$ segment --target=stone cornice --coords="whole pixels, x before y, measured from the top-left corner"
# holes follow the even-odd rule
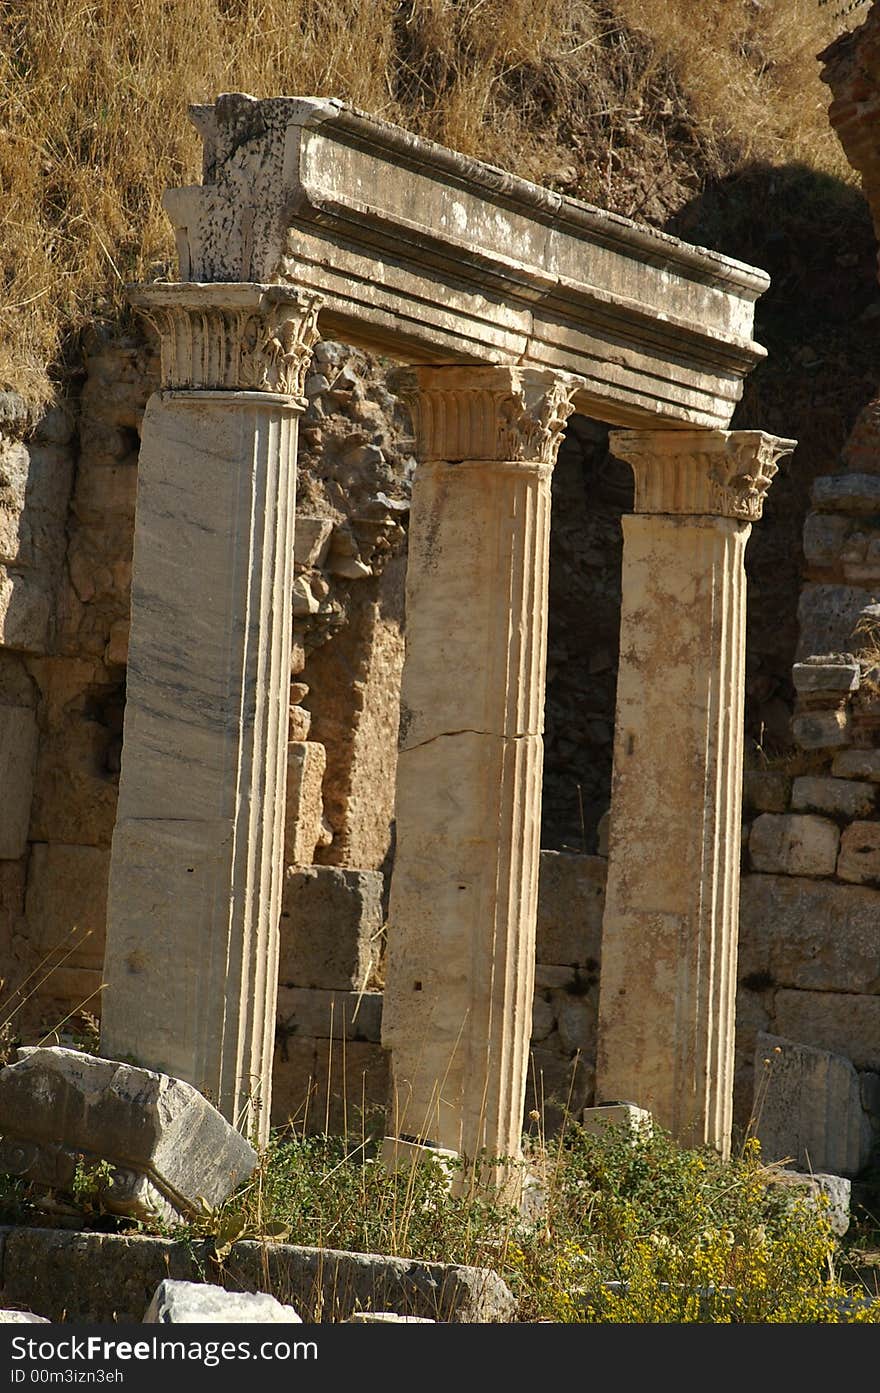
[[[764,272],[516,177],[326,98],[254,98],[232,92],[190,112],[204,142],[204,184],[165,192],[165,206],[176,231],[182,279],[293,284],[323,295],[322,332],[408,362],[502,362],[580,375],[577,409],[620,426],[641,426],[656,418],[695,428],[727,428],[745,376],[766,354],[753,339],[754,302],[770,283]]]
[[[204,284],[185,282],[130,286],[128,300],[159,334],[161,355],[161,385],[163,389],[263,392],[302,398],[313,345],[318,338],[317,319],[321,298],[293,288],[246,283]]]
[[[797,441],[779,438],[757,430],[731,431],[613,431],[608,445],[613,455],[631,464],[635,478],[635,513],[729,517],[751,522],[760,519],[766,494],[778,468],[777,460],[795,449]]]
[[[553,467],[568,417],[574,409],[574,396],[580,381],[570,375],[501,366],[485,367],[445,366],[414,369],[404,391],[412,410],[419,459],[423,462],[499,462]]]

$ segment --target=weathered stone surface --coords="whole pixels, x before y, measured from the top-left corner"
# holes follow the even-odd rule
[[[379,1043],[382,1007],[382,993],[377,991],[351,992],[292,987],[279,985],[277,1016],[279,1029],[284,1031],[287,1036],[357,1040]]]
[[[843,752],[835,756],[832,766],[832,774],[836,777],[854,779],[863,779],[873,782],[880,782],[880,749],[854,749]]]
[[[289,1036],[279,1029],[274,1060],[272,1125],[283,1126],[293,1122],[299,1132],[310,1134],[328,1132],[349,1137],[356,1144],[363,1142],[365,1134],[375,1131],[388,1098],[388,1055],[380,1046],[372,1041]]]
[[[880,995],[855,994],[830,991],[783,990],[776,992],[773,1031],[792,1039],[809,1041],[813,1046],[846,1055],[859,1070],[880,1070]]]
[[[513,362],[558,368],[585,376],[578,408],[602,419],[641,424],[646,412],[695,426],[727,426],[742,378],[762,353],[750,342],[755,298],[767,285],[765,274],[527,183],[325,98],[279,98],[257,102],[241,94],[226,94],[194,114],[206,148],[206,186],[167,191],[164,202],[177,231],[181,278],[212,281],[283,275],[326,296],[326,330],[382,348],[390,336],[418,343],[415,360]],[[406,243],[407,266],[392,256],[376,271],[377,238],[383,245]],[[288,210],[296,207],[296,227],[289,228]],[[369,189],[369,206],[353,191]]]
[[[874,1133],[862,1105],[859,1077],[849,1058],[771,1034],[760,1033],[756,1040],[754,1116],[764,1162],[792,1162],[797,1170],[854,1177],[869,1163]]]
[[[733,996],[741,827],[742,713],[744,674],[744,556],[749,524],[713,513],[736,513],[735,486],[710,497],[716,462],[693,441],[677,446],[658,431],[612,435],[612,448],[634,464],[637,510],[642,500],[649,512],[625,518],[621,660],[618,678],[609,869],[602,947],[596,1080],[597,1097],[637,1101],[685,1145],[709,1144],[728,1154],[733,1101]],[[734,470],[755,480],[754,495],[742,496],[740,517],[760,515],[761,501],[775,469],[770,445],[765,475],[760,446]],[[671,745],[693,752],[687,760],[668,760]],[[721,464],[734,471],[733,461],[715,441]],[[706,786],[716,790],[707,816]]]
[[[42,654],[47,652],[49,624],[52,605],[51,585],[42,576],[0,565],[0,646],[29,654]]]
[[[788,876],[748,875],[741,880],[739,978],[745,984],[752,980],[816,993],[880,993],[880,959],[877,952],[878,891],[862,887]],[[794,1038],[817,1044],[810,1034],[798,1033]]]
[[[326,765],[326,755],[323,745],[313,741],[293,740],[288,744],[287,765],[287,805],[284,838],[284,867],[309,865],[313,861],[316,848],[330,840],[325,831],[323,812],[322,786]]]
[[[793,812],[815,812],[833,817],[840,816],[850,819],[867,817],[875,810],[877,802],[877,790],[862,782],[825,776],[801,776],[793,780],[791,805]]]
[[[260,1292],[268,1286],[280,1302],[292,1306],[307,1323],[343,1320],[359,1309],[385,1310],[447,1322],[505,1322],[515,1319],[516,1302],[508,1286],[490,1269],[428,1262],[248,1240],[235,1243],[225,1264],[213,1264],[209,1243],[147,1237],[35,1228],[1,1228],[0,1275],[6,1300],[38,1308],[55,1321],[139,1324],[157,1286],[164,1280],[198,1281],[206,1273],[232,1291]]]
[[[228,1291],[221,1286],[210,1283],[165,1279],[159,1285],[143,1316],[143,1324],[283,1323],[301,1323],[301,1318],[293,1308],[283,1304],[267,1292]]]
[[[0,859],[18,859],[25,852],[32,801],[37,742],[37,729],[34,711],[29,707],[0,705],[0,787],[2,794],[0,805]]]
[[[423,1323],[436,1323],[429,1318],[412,1316],[403,1316],[390,1312],[369,1311],[371,1312],[354,1312],[348,1318],[348,1323],[367,1324]]]
[[[598,965],[601,949],[601,931],[607,863],[606,858],[543,850],[540,855],[536,941],[536,959],[543,964]]]
[[[295,522],[294,563],[297,568],[305,570],[321,565],[328,548],[330,536],[333,529],[333,518],[298,515]]]
[[[21,1310],[0,1309],[0,1324],[29,1323],[49,1323],[48,1318],[36,1315],[32,1312]]]
[[[799,662],[812,655],[831,652],[843,642],[847,642],[861,611],[872,600],[872,591],[860,587],[839,585],[807,583],[802,588],[798,606],[799,638],[795,657]]]
[[[388,1130],[452,1149],[466,1156],[514,1157],[519,1153],[534,983],[549,557],[550,476],[576,384],[565,376],[504,368],[419,368],[414,402],[419,468],[414,478],[407,578],[407,644],[401,696],[401,747],[398,761],[396,849],[390,896],[383,1041],[391,1051],[394,1089]]]
[[[630,1134],[634,1139],[638,1137],[650,1137],[653,1127],[653,1122],[650,1112],[632,1103],[620,1102],[621,1103],[601,1104],[585,1109],[581,1116],[581,1125],[586,1132],[601,1137],[611,1128]]]
[[[281,902],[291,639],[297,430],[303,380],[317,332],[317,301],[299,292],[252,284],[168,287],[163,284],[131,290],[130,299],[160,331],[162,391],[153,394],[145,412],[140,455],[123,755],[111,858],[102,1047],[115,1056],[133,1054],[216,1097],[224,1117],[256,1123],[263,1141],[268,1136],[277,979],[278,917]]]
[[[811,492],[813,506],[819,510],[871,515],[880,512],[880,476],[873,474],[848,473],[839,475],[819,476],[813,482]]]
[[[347,599],[348,624],[329,642],[308,654],[307,671],[315,714],[311,735],[326,746],[328,766],[323,785],[324,811],[333,833],[332,842],[319,848],[315,858],[319,863],[379,869],[385,861],[391,845],[400,707],[400,683],[404,652],[403,627],[405,556],[395,555],[372,577],[358,582]]]
[[[842,832],[840,850],[837,864],[837,876],[846,881],[861,884],[880,884],[880,822],[857,821],[853,823]],[[878,912],[880,912],[880,896],[878,896]]]
[[[860,677],[859,665],[854,659],[848,663],[836,660],[837,654],[825,661],[815,658],[808,662],[795,663],[792,668],[792,681],[798,693],[820,693],[824,692],[845,693],[858,689]]]
[[[781,813],[787,811],[792,781],[790,777],[778,771],[746,770],[743,777],[743,804],[746,811]]]
[[[124,687],[102,663],[68,658],[29,659],[29,667],[41,691],[38,712],[40,736],[30,832],[31,840],[110,847],[117,806],[117,786],[125,696]]]
[[[849,712],[845,709],[841,708],[834,710],[821,710],[800,712],[793,717],[791,724],[792,737],[799,747],[806,750],[821,749],[830,749],[848,744],[851,738]]]
[[[211,1206],[218,1205],[251,1173],[258,1159],[253,1149],[197,1091],[184,1081],[118,1062],[59,1047],[21,1050],[17,1061],[0,1071],[0,1169],[54,1189],[70,1190],[80,1155],[89,1163],[108,1161],[113,1169],[109,1179],[97,1179],[101,1202],[111,1211],[139,1218],[158,1216],[166,1219],[199,1212],[202,1198]]]
[[[41,956],[57,948],[66,956],[64,966],[68,968],[85,968],[100,972],[103,966],[109,868],[109,851],[99,847],[36,843],[32,846],[29,864],[26,910],[32,941]],[[50,978],[46,985],[50,992],[57,984]]]
[[[767,813],[759,816],[752,825],[749,842],[749,856],[754,870],[770,873],[823,876],[833,875],[836,865],[840,834],[836,825],[828,819],[806,814],[780,815]]]
[[[280,929],[279,981],[292,986],[346,991],[363,989],[378,955],[379,937],[383,922],[382,904],[383,878],[379,871],[347,870],[335,867],[312,866],[288,868],[285,876]]]
[[[832,566],[839,558],[851,528],[851,521],[844,516],[814,512],[809,514],[805,521],[803,531],[803,545],[805,558],[811,564],[825,567]]]
[[[814,1204],[822,1215],[828,1219],[832,1232],[841,1237],[849,1230],[851,1183],[849,1178],[827,1173],[803,1173],[787,1170],[773,1171],[772,1183],[787,1186],[804,1194],[806,1198]]]

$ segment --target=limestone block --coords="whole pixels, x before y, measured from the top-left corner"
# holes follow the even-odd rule
[[[836,872],[841,879],[859,884],[868,883],[880,883],[880,822],[859,821],[851,824],[842,834]]]
[[[294,563],[297,570],[306,570],[316,567],[320,567],[328,549],[329,541],[333,528],[332,518],[314,517],[298,514],[295,521]]]
[[[781,813],[787,811],[791,788],[791,778],[778,771],[746,770],[743,777],[743,804],[746,811]]]
[[[753,868],[758,871],[783,874],[825,876],[834,874],[840,836],[837,826],[828,819],[806,814],[778,814],[764,813],[753,822],[749,843],[749,854]]]
[[[0,646],[27,653],[40,654],[47,652],[49,622],[52,600],[50,583],[42,576],[13,569],[5,565],[0,565]]]
[[[30,665],[40,687],[39,723],[40,733],[30,831],[30,840],[110,847],[117,807],[117,781],[124,706],[124,690],[118,679],[114,680],[102,663],[62,658],[31,660]]]
[[[564,995],[557,998],[555,1004],[560,1043],[569,1056],[579,1050],[587,1057],[591,1056],[595,1050],[598,992],[595,988],[589,995],[578,996]]]
[[[868,817],[875,810],[877,801],[877,790],[863,782],[824,776],[802,776],[794,779],[791,805],[793,812],[814,812],[834,817],[841,816],[851,819]]]
[[[113,1169],[109,1180],[98,1179],[100,1200],[110,1211],[136,1218],[160,1217],[167,1220],[200,1211],[202,1197],[211,1206],[219,1205],[254,1169],[257,1154],[241,1134],[234,1130],[196,1089],[181,1080],[113,1060],[61,1048],[36,1048],[20,1051],[17,1061],[0,1071],[0,1170],[52,1188],[70,1191],[80,1155],[87,1164],[107,1161]]]
[[[63,965],[68,968],[85,968],[99,971],[103,967],[110,857],[109,850],[98,847],[35,843],[31,852],[25,910],[32,940],[42,955],[56,949],[66,954],[73,949]],[[51,993],[57,984],[51,977],[46,985]]]
[[[211,1283],[165,1279],[158,1286],[143,1316],[143,1323],[163,1324],[266,1323],[301,1323],[301,1319],[292,1306],[283,1304],[267,1292],[228,1291],[222,1287]]]
[[[863,887],[789,876],[749,875],[742,879],[740,909],[739,981],[746,986],[751,978],[778,987],[799,988],[807,992],[880,993],[880,962],[877,951],[877,925],[880,912],[880,891]],[[798,1032],[793,1038],[819,1043],[810,1035]]]
[[[880,749],[854,749],[841,752],[835,756],[832,766],[832,773],[835,777],[851,779],[862,779],[880,784]]]
[[[421,1323],[437,1323],[430,1318],[414,1316],[399,1315],[393,1312],[365,1311],[352,1313],[348,1318],[347,1323],[368,1324]]]
[[[854,1177],[869,1163],[873,1140],[871,1124],[862,1106],[859,1075],[846,1057],[768,1033],[760,1033],[756,1040],[754,1113],[756,1120],[756,1132],[765,1162],[792,1161],[798,1170]]]
[[[59,444],[4,442],[0,437],[0,562],[11,563],[17,567],[52,572],[63,556],[65,544],[65,516],[70,489],[72,466],[70,451]]]
[[[807,583],[802,587],[798,606],[799,638],[795,657],[799,662],[811,655],[831,652],[847,641],[862,609],[873,599],[873,591],[853,586]]]
[[[772,1173],[771,1183],[785,1186],[802,1193],[818,1208],[820,1213],[828,1219],[832,1232],[841,1237],[848,1231],[850,1220],[851,1181],[847,1178],[829,1173],[802,1173],[790,1170],[777,1170]]]
[[[818,510],[833,511],[855,514],[875,514],[880,512],[880,476],[870,474],[849,473],[845,474],[817,477],[813,482],[811,492],[813,506]]]
[[[597,965],[600,957],[602,916],[607,865],[606,858],[543,850],[540,855],[536,941],[536,960],[545,964]]]
[[[602,1136],[609,1127],[626,1131],[634,1140],[639,1137],[650,1138],[653,1130],[653,1121],[650,1112],[632,1103],[602,1104],[584,1109],[581,1116],[582,1129],[591,1135]]]
[[[807,562],[819,566],[831,566],[837,561],[844,546],[851,527],[850,520],[842,515],[813,512],[809,514],[805,520],[803,532],[803,549]]]
[[[536,991],[532,1011],[532,1019],[531,1040],[533,1044],[539,1043],[547,1038],[556,1027],[556,1016],[552,1004]]]
[[[354,992],[322,990],[281,985],[279,989],[277,1013],[279,1029],[289,1036],[306,1036],[314,1039],[325,1038],[368,1041],[379,1044],[382,1007],[382,993],[376,991]]]
[[[0,859],[17,859],[25,852],[32,799],[37,743],[37,730],[35,714],[30,707],[0,706]]]
[[[36,1315],[31,1312],[19,1310],[0,1309],[0,1324],[25,1323],[49,1323],[48,1318]]]
[[[319,866],[289,868],[286,872],[282,906],[279,981],[294,986],[346,991],[363,989],[378,952],[378,939],[383,923],[382,900],[383,878],[380,872]]]
[[[871,995],[832,991],[813,991],[782,989],[776,992],[773,1031],[792,1039],[807,1041],[813,1046],[844,1055],[850,1059],[858,1070],[880,1070],[880,994]]]
[[[814,659],[808,662],[795,663],[792,668],[792,680],[797,693],[847,693],[855,690],[859,687],[860,673],[859,663],[853,660],[846,662],[839,659],[844,655],[830,655],[827,660]]]
[[[829,749],[848,744],[851,738],[849,714],[844,708],[830,711],[807,711],[796,714],[792,720],[791,728],[794,741],[802,750]]]
[[[285,866],[312,864],[316,848],[326,842],[323,820],[322,784],[326,767],[326,752],[320,743],[294,739],[288,744],[287,767],[287,793],[284,856]]]

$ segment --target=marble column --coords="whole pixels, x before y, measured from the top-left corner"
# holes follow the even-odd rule
[[[609,839],[609,867],[603,928],[595,1102],[636,1101],[684,1145],[710,1145],[729,1156],[732,1108],[743,747],[745,596],[744,551],[780,457],[796,445],[760,432],[618,431],[611,434],[610,451],[634,467],[636,515],[624,517],[621,635]]]
[[[396,815],[396,850],[390,897],[388,950],[382,1040],[391,1053],[392,1095],[388,1114],[386,1156],[395,1137],[474,1158],[519,1155],[532,1008],[540,819],[551,473],[577,381],[571,377],[515,368],[451,366],[419,369],[413,402],[419,466],[414,480],[409,544]]]
[[[275,1012],[287,755],[297,426],[311,347],[317,336],[315,298],[281,286],[187,283],[136,288],[131,301],[157,327],[161,342],[161,389],[150,398],[144,418],[139,468],[125,721],[118,812],[112,844],[101,1051],[182,1078],[198,1087],[232,1123],[259,1141],[268,1135]]]

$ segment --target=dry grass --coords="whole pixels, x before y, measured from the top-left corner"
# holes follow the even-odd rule
[[[862,6],[842,18],[811,0],[570,0],[235,0],[52,0],[0,0],[0,387],[16,387],[36,402],[49,397],[80,327],[96,316],[120,314],[122,284],[170,267],[171,238],[159,201],[164,187],[198,180],[199,148],[185,115],[188,101],[208,101],[221,91],[333,95],[459,149],[635,217],[663,219],[710,174],[723,174],[747,159],[793,160],[841,173],[844,164],[825,121],[826,96],[813,55],[841,28],[859,23]]]

